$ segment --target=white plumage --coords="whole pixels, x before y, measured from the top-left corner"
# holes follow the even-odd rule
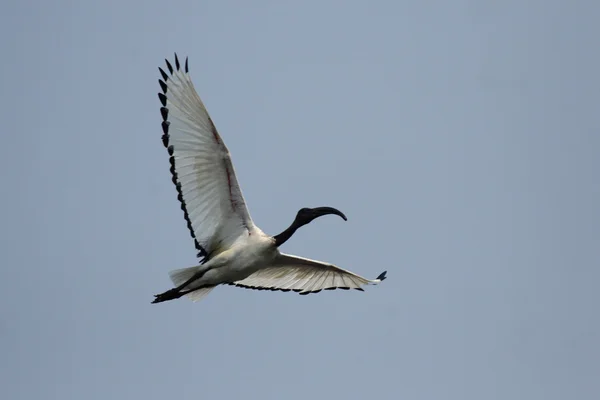
[[[159,95],[162,116],[163,142],[170,155],[172,179],[178,193],[178,198],[201,261],[198,266],[170,271],[170,277],[176,287],[156,296],[154,303],[175,299],[184,295],[195,301],[200,300],[219,284],[226,284],[255,289],[293,291],[305,294],[334,289],[353,289],[362,290],[361,285],[375,284],[385,279],[385,271],[376,279],[370,280],[330,264],[281,253],[278,247],[290,238],[298,228],[323,215],[334,214],[346,219],[340,211],[330,207],[306,208],[299,211],[292,225],[279,235],[269,236],[253,224],[236,177],[229,152],[194,87],[189,76],[187,58],[183,69],[175,54],[175,68],[166,60],[169,73],[159,68],[162,77],[159,81],[162,91]]]

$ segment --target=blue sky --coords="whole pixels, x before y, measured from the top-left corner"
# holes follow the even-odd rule
[[[599,5],[591,1],[403,1],[307,1],[303,2],[159,1],[143,2],[7,2],[0,17],[2,154],[2,268],[0,272],[0,386],[7,399],[255,398],[268,399],[342,398],[349,399],[597,399],[600,395],[600,322],[598,316],[600,268],[600,153]],[[308,296],[220,287],[198,304],[186,300],[150,305],[153,295],[169,288],[168,270],[195,265],[195,252],[169,176],[167,155],[161,143],[157,68],[175,52],[189,57],[192,78],[231,153],[253,219],[266,233],[275,234],[286,228],[299,208],[325,205],[340,208],[350,219],[323,218],[302,229],[284,247],[285,252],[335,263],[370,278],[388,269],[388,280],[364,293],[335,291]]]

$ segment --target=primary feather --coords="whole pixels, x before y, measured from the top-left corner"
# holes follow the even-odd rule
[[[162,104],[161,113],[163,120],[163,142],[170,156],[172,179],[178,191],[178,196],[191,234],[194,239],[199,255],[208,259],[221,250],[230,246],[237,238],[251,230],[254,225],[246,206],[234,169],[228,149],[221,138],[203,103],[194,88],[188,72],[181,69],[177,60],[175,70],[167,60],[170,75],[160,68],[163,79],[159,81],[163,92],[158,95]]]
[[[263,290],[293,291],[302,294],[317,293],[322,290],[349,289],[363,290],[360,286],[371,284],[376,284],[385,279],[385,272],[373,281],[331,264],[305,258],[281,253],[273,260],[272,264],[261,269],[244,279],[233,283],[233,285],[245,288]]]

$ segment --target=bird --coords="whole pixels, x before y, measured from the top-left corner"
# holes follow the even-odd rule
[[[169,271],[169,276],[175,287],[154,296],[152,303],[160,303],[185,296],[192,301],[199,301],[220,285],[228,285],[247,289],[294,292],[304,295],[324,290],[353,289],[363,291],[362,286],[375,285],[386,279],[386,270],[375,279],[371,280],[332,264],[280,252],[279,248],[290,239],[299,228],[324,215],[336,215],[347,221],[346,216],[336,208],[328,207],[303,208],[299,210],[291,224],[279,234],[271,236],[263,232],[252,220],[236,176],[230,153],[207,111],[190,78],[187,56],[183,65],[175,52],[174,65],[165,58],[167,72],[159,66],[160,77],[159,82],[161,90],[158,95],[161,104],[160,111],[162,119],[162,141],[168,152],[172,178],[187,226],[193,239],[199,261],[198,265]]]

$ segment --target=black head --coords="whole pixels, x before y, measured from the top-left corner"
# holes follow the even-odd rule
[[[334,208],[330,207],[318,207],[316,208],[303,208],[298,211],[295,221],[299,226],[305,225],[311,222],[315,219],[322,216],[330,214],[338,215],[347,222],[347,217],[340,211]]]
[[[346,216],[340,211],[331,207],[318,207],[316,208],[303,208],[299,210],[293,223],[284,231],[279,234],[274,236],[275,245],[279,246],[286,242],[296,231],[299,228],[309,223],[318,217],[330,214],[338,215],[345,220],[347,220]]]

